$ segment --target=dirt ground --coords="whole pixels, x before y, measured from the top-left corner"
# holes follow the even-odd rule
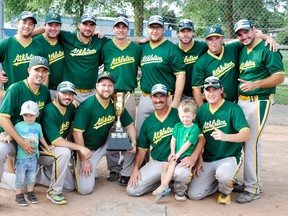
[[[96,215],[97,208],[100,202],[126,202],[135,204],[136,205],[145,203],[149,205],[158,205],[166,207],[166,215],[170,216],[175,215],[193,215],[202,216],[211,215],[216,216],[235,215],[240,216],[257,215],[261,216],[270,215],[288,215],[288,204],[287,206],[288,194],[287,180],[288,174],[288,150],[287,146],[288,142],[288,126],[278,125],[267,125],[263,135],[262,155],[263,167],[264,190],[260,199],[248,204],[241,205],[234,202],[237,196],[236,192],[232,194],[232,198],[233,202],[227,206],[222,206],[216,203],[217,194],[211,196],[199,201],[186,200],[185,202],[181,202],[174,200],[174,194],[172,193],[160,203],[154,203],[154,197],[150,194],[137,198],[128,196],[125,191],[125,187],[119,186],[117,182],[110,182],[106,181],[107,170],[105,160],[102,160],[98,170],[99,177],[93,194],[86,196],[79,195],[76,191],[72,192],[65,192],[64,194],[68,201],[67,206],[58,206],[51,203],[45,196],[46,188],[42,186],[37,186],[35,190],[39,200],[39,204],[31,204],[27,207],[19,207],[14,200],[16,194],[12,191],[0,189],[0,215],[10,216],[23,215],[37,216],[35,215],[56,215],[69,216],[74,215],[89,216]],[[118,215],[128,215],[124,212],[118,212]],[[117,214],[107,213],[108,216]],[[155,215],[152,211],[150,216]],[[138,212],[141,213],[141,207]]]

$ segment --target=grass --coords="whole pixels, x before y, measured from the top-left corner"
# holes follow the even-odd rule
[[[275,99],[277,104],[279,104],[288,105],[288,85],[282,85],[284,84],[277,86],[276,91]]]
[[[288,50],[282,50],[280,51],[283,57],[283,61],[285,73],[285,76],[288,77]]]

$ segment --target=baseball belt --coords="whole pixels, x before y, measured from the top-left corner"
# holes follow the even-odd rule
[[[260,100],[267,100],[272,99],[274,98],[274,94],[270,94],[268,95],[259,95],[251,96],[239,95],[239,98],[242,100],[248,101],[252,102]]]

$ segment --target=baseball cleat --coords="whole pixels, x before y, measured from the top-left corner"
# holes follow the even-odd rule
[[[230,194],[226,195],[227,194],[220,193],[218,197],[217,203],[221,204],[222,205],[227,205],[231,203],[231,196]]]

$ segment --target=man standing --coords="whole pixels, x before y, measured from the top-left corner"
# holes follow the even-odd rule
[[[203,155],[198,159],[196,170],[196,176],[189,185],[188,192],[189,199],[199,200],[216,192],[219,191],[218,202],[220,204],[226,205],[231,203],[231,196],[233,181],[236,174],[242,162],[241,159],[242,142],[244,142],[250,138],[250,132],[248,123],[246,122],[244,114],[241,108],[236,104],[224,99],[224,93],[222,85],[219,79],[212,76],[205,79],[204,84],[204,91],[205,97],[208,103],[203,104],[197,111],[195,122],[202,131],[206,140],[204,148]]]
[[[5,39],[1,40],[0,45],[0,61],[2,64],[4,72],[0,72],[2,76],[5,73],[6,78],[1,76],[0,82],[4,83],[4,90],[0,88],[0,98],[4,97],[5,92],[11,84],[21,81],[27,78],[28,75],[27,70],[29,66],[29,63],[34,56],[42,56],[42,47],[39,43],[32,39],[32,34],[34,29],[37,22],[35,14],[30,11],[23,11],[19,17],[16,23],[18,30],[16,35]]]
[[[106,151],[108,143],[107,140],[110,130],[116,118],[114,105],[111,97],[114,91],[114,76],[108,72],[105,72],[99,75],[96,86],[96,94],[81,103],[76,112],[74,123],[73,136],[76,143],[86,147],[92,151],[92,156],[90,159],[86,159],[80,154],[78,158],[76,168],[76,177],[78,192],[84,196],[93,192],[95,184],[95,180],[96,168],[102,157],[108,154],[115,153],[115,151]],[[125,108],[120,118],[123,127],[126,129],[132,144],[133,150],[129,151],[123,153],[124,157],[123,170],[122,168],[121,175],[127,177],[131,175],[136,148],[136,130],[131,117]],[[90,112],[95,109],[98,112]]]
[[[240,194],[236,201],[239,203],[247,203],[259,198],[260,198],[260,193],[263,189],[263,182],[261,178],[261,135],[271,109],[275,102],[273,98],[275,93],[276,87],[284,81],[284,69],[282,61],[282,56],[280,52],[271,52],[268,47],[265,47],[265,42],[260,39],[256,34],[256,29],[249,20],[239,20],[234,26],[234,30],[240,42],[245,46],[241,52],[239,57],[240,73],[238,90],[239,96],[238,104],[240,105],[251,128],[251,139],[245,142],[244,149],[244,192]]]
[[[54,165],[50,174],[49,183],[49,188],[46,197],[56,204],[62,205],[68,202],[62,194],[64,185],[71,190],[75,189],[74,179],[74,175],[68,165],[71,158],[71,150],[76,150],[86,159],[90,158],[92,154],[90,150],[85,147],[67,140],[67,138],[74,115],[75,107],[72,102],[75,94],[76,94],[74,85],[67,81],[62,81],[57,88],[56,97],[53,102],[50,103],[45,106],[43,114],[42,123],[44,134],[47,141],[56,147],[49,153],[45,152],[41,152],[41,156],[39,163],[47,167]]]
[[[206,52],[208,48],[206,43],[204,42],[197,41],[193,40],[193,38],[195,34],[194,26],[192,21],[188,19],[184,19],[179,22],[177,34],[179,39],[178,47],[182,53],[182,55],[184,59],[185,66],[186,80],[182,98],[183,97],[192,97],[192,83],[191,85],[192,79],[192,75],[193,67],[196,62],[199,58],[201,56]]]
[[[63,81],[64,63],[64,52],[61,42],[60,44],[57,38],[60,32],[61,27],[62,23],[61,22],[61,17],[59,13],[53,12],[49,12],[45,18],[45,22],[44,27],[45,31],[43,34],[35,36],[34,40],[40,42],[43,48],[43,57],[47,58],[49,62],[50,72],[49,76],[46,82],[50,91],[52,101],[55,97],[56,89],[59,83]]]
[[[150,97],[150,92],[153,86],[158,83],[164,84],[167,88],[169,93],[171,106],[177,108],[180,102],[185,84],[185,66],[180,52],[175,44],[164,38],[164,34],[165,30],[163,17],[157,15],[149,17],[147,30],[150,41],[143,45],[142,52],[140,60],[142,75],[140,84],[142,92],[137,112],[137,123],[136,127],[139,132],[143,122],[154,110]]]
[[[129,22],[126,17],[120,16],[114,21],[113,32],[115,35],[115,37],[104,45],[102,52],[102,56],[104,67],[104,71],[108,71],[113,75],[115,79],[115,83],[114,94],[118,92],[125,94],[125,107],[135,122],[136,108],[136,103],[135,99],[134,90],[138,85],[137,80],[138,70],[141,48],[139,45],[127,38],[129,31]],[[118,164],[119,159],[119,154],[116,153],[115,155],[107,155],[107,160],[108,168],[110,172],[107,180],[113,181],[117,179],[122,166]],[[119,183],[124,186],[129,182],[122,177],[121,176]]]
[[[174,125],[180,121],[178,115],[177,109],[168,106],[169,95],[166,86],[162,84],[155,84],[151,90],[151,100],[155,110],[144,122],[141,128],[137,150],[137,153],[135,159],[133,171],[127,187],[127,193],[131,196],[140,196],[146,193],[151,192],[156,189],[159,185],[161,178],[162,165],[168,157],[170,153],[170,142]],[[187,186],[191,179],[191,169],[194,165],[194,164],[190,167],[177,167],[173,177],[174,181],[175,197],[176,200],[186,200],[185,193]],[[142,163],[144,160],[146,153],[150,148],[152,146],[151,153],[152,160],[151,160],[141,168]],[[195,149],[193,153],[193,158],[196,154],[196,161],[201,151]]]
[[[8,156],[15,157],[16,153],[17,143],[28,154],[33,154],[35,150],[32,144],[33,141],[26,139],[22,138],[15,130],[14,125],[19,122],[22,121],[22,117],[20,115],[21,105],[28,100],[36,102],[39,108],[39,117],[35,120],[39,123],[42,115],[44,106],[50,101],[49,92],[48,88],[42,84],[48,75],[49,69],[48,61],[44,58],[39,56],[35,56],[30,60],[28,71],[29,75],[27,79],[18,82],[14,84],[9,87],[3,101],[2,105],[0,109],[0,132],[6,132],[13,140],[10,144],[6,142],[3,142],[3,135],[1,135],[0,144],[0,179],[1,183],[6,183],[8,188],[13,189],[15,188],[15,174],[8,174],[4,172],[4,164]]]
[[[63,45],[64,49],[65,57],[65,65],[64,76],[63,80],[66,80],[71,82],[75,85],[75,89],[77,93],[75,97],[76,100],[81,103],[90,96],[95,95],[95,85],[97,80],[98,74],[98,69],[100,61],[100,57],[101,51],[104,45],[109,39],[105,37],[101,39],[93,35],[96,27],[96,17],[90,14],[83,14],[80,19],[80,22],[78,23],[79,33],[74,33],[66,31],[61,31],[58,38]]]
[[[199,107],[203,104],[202,91],[203,84],[205,79],[210,76],[214,76],[219,78],[224,88],[224,91],[226,95],[226,100],[231,101],[236,101],[238,96],[237,89],[239,73],[238,66],[238,59],[239,53],[243,46],[240,42],[234,42],[223,46],[224,40],[223,32],[220,26],[209,26],[206,30],[205,36],[205,40],[208,46],[209,50],[202,56],[199,59],[195,64],[193,70],[192,82],[193,94],[195,101]]]

